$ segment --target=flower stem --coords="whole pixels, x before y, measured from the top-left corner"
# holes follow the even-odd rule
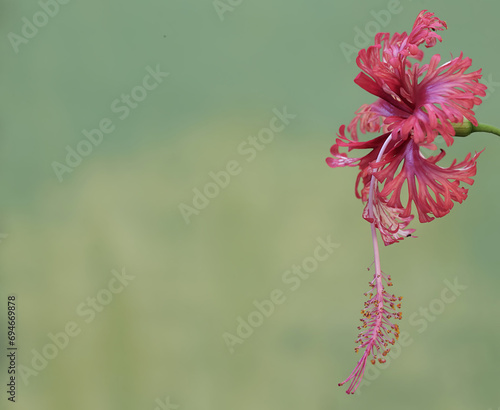
[[[472,125],[472,132],[483,132],[495,134],[495,135],[500,136],[500,129],[496,127],[486,124],[478,124],[478,126],[476,126]]]
[[[468,120],[464,119],[463,123],[453,123],[452,125],[455,131],[455,137],[465,137],[469,135],[474,132],[480,132],[491,133],[500,136],[500,129],[496,127],[486,124],[479,124],[475,126]]]

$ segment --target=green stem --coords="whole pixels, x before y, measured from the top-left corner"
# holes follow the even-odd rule
[[[500,136],[500,129],[490,125],[486,124],[478,124],[478,126],[475,126],[471,124],[472,128],[472,131],[470,132],[483,132],[495,134],[495,135]]]

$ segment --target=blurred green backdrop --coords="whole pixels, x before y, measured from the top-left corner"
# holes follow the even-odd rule
[[[336,385],[350,373],[359,357],[352,351],[372,259],[369,226],[361,217],[362,205],[353,195],[355,169],[330,170],[324,162],[339,126],[350,121],[358,106],[375,100],[352,82],[359,69],[343,51],[378,24],[382,31],[409,31],[419,10],[429,9],[449,24],[443,42],[430,51],[446,57],[464,52],[483,72],[490,89],[484,103],[476,111],[479,121],[499,125],[500,85],[497,20],[500,5],[484,1],[386,1],[335,2],[280,0],[205,1],[153,0],[70,1],[64,4],[43,1],[1,2],[1,28],[0,187],[1,191],[0,296],[4,307],[9,293],[17,296],[19,364],[32,371],[17,379],[17,408],[42,410],[119,409],[288,409],[495,409],[500,407],[498,388],[499,303],[498,201],[500,140],[491,135],[479,135],[461,140],[448,150],[448,157],[462,159],[468,152],[485,148],[468,200],[445,218],[426,225],[413,224],[419,237],[382,250],[382,269],[393,276],[395,294],[404,295],[402,328],[408,338],[386,370],[371,369],[357,395],[349,397]],[[73,149],[107,117],[115,128],[59,182],[52,163],[66,164],[67,146]],[[187,225],[178,206],[192,204],[196,189],[203,190],[230,161],[237,161],[238,172]],[[282,275],[314,255],[318,237],[336,242],[336,249],[293,289]],[[269,318],[253,313],[254,332],[229,349],[226,334],[236,335],[258,304],[277,290],[283,293]],[[269,143],[250,154],[250,137],[255,137],[284,106],[294,118]],[[139,87],[148,73],[148,67],[170,73],[145,95]],[[466,286],[452,303],[440,303],[446,280]],[[118,293],[109,292],[112,269],[134,277]],[[3,349],[0,372],[2,408],[6,407],[7,364]],[[139,101],[126,115],[122,95],[133,92]],[[37,353],[54,357],[38,364],[39,372],[32,367]],[[5,346],[6,314],[2,315],[2,350]],[[58,339],[61,349],[51,350],[52,338]],[[70,324],[74,337],[62,335]],[[40,27],[29,30],[34,18]]]

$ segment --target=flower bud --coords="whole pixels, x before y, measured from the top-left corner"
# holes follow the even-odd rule
[[[452,123],[452,125],[455,131],[455,136],[458,137],[465,137],[469,135],[473,132],[473,126],[471,122],[466,119],[464,119],[463,123]]]

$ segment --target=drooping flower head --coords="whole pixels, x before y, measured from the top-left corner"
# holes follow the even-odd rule
[[[355,189],[356,196],[366,203],[362,218],[370,222],[375,258],[375,273],[370,285],[373,289],[365,306],[356,352],[364,348],[364,354],[351,374],[341,385],[350,382],[347,393],[353,393],[360,385],[368,357],[373,354],[371,362],[382,361],[399,334],[399,328],[389,319],[401,319],[401,313],[394,310],[400,307],[397,296],[387,294],[383,283],[392,285],[389,278],[381,271],[376,231],[378,230],[386,246],[395,243],[413,234],[414,230],[408,227],[413,218],[413,205],[421,223],[448,214],[456,202],[460,203],[467,198],[468,191],[462,184],[472,185],[479,153],[467,155],[463,162],[454,160],[448,168],[437,164],[445,155],[444,150],[434,156],[426,158],[420,148],[437,149],[433,141],[440,134],[448,146],[453,145],[455,133],[454,124],[462,124],[465,119],[477,127],[473,106],[481,104],[480,96],[485,96],[486,85],[479,83],[482,70],[467,72],[472,62],[462,54],[439,66],[441,55],[431,56],[429,64],[421,64],[424,54],[421,46],[432,47],[442,39],[439,32],[447,28],[446,23],[425,10],[418,15],[411,32],[399,34],[379,33],[375,36],[374,45],[360,51],[356,61],[361,71],[353,81],[378,99],[374,103],[362,105],[347,128],[341,126],[335,143],[331,148],[332,157],[326,159],[328,165],[333,168],[346,166],[359,168]],[[368,141],[358,140],[358,129],[363,134],[367,132],[382,134]],[[350,157],[340,149],[367,151],[363,156]]]
[[[374,45],[360,51],[356,61],[361,71],[355,79],[355,83],[378,98],[374,103],[362,105],[347,128],[352,138],[346,137],[345,126],[340,127],[338,137],[331,149],[332,157],[326,159],[329,167],[358,166],[360,170],[356,184],[356,196],[366,202],[372,176],[385,186],[377,191],[374,205],[377,209],[375,221],[386,245],[399,241],[411,233],[406,227],[412,218],[412,203],[415,207],[421,223],[448,214],[455,202],[461,203],[467,196],[467,190],[460,183],[472,184],[479,154],[469,155],[462,161],[445,168],[437,164],[445,155],[444,151],[434,157],[426,158],[420,151],[421,147],[435,149],[434,140],[440,134],[448,146],[452,145],[455,132],[453,124],[463,122],[464,118],[477,126],[472,108],[482,102],[479,96],[485,96],[486,86],[480,83],[481,70],[467,73],[472,63],[470,58],[456,57],[438,67],[441,57],[437,54],[432,56],[429,64],[420,65],[424,52],[418,47],[424,44],[428,48],[442,40],[438,32],[447,28],[446,23],[425,10],[418,15],[410,35],[395,33],[392,37],[387,33],[377,33]],[[350,150],[371,150],[366,155],[356,158],[350,158],[339,150],[341,146]],[[361,133],[382,131],[382,135],[370,141],[362,142],[358,141],[358,128]],[[379,162],[374,162],[383,143],[391,135],[390,141]],[[401,195],[406,189],[407,194],[406,204],[402,203]],[[364,217],[371,222],[365,210]]]

